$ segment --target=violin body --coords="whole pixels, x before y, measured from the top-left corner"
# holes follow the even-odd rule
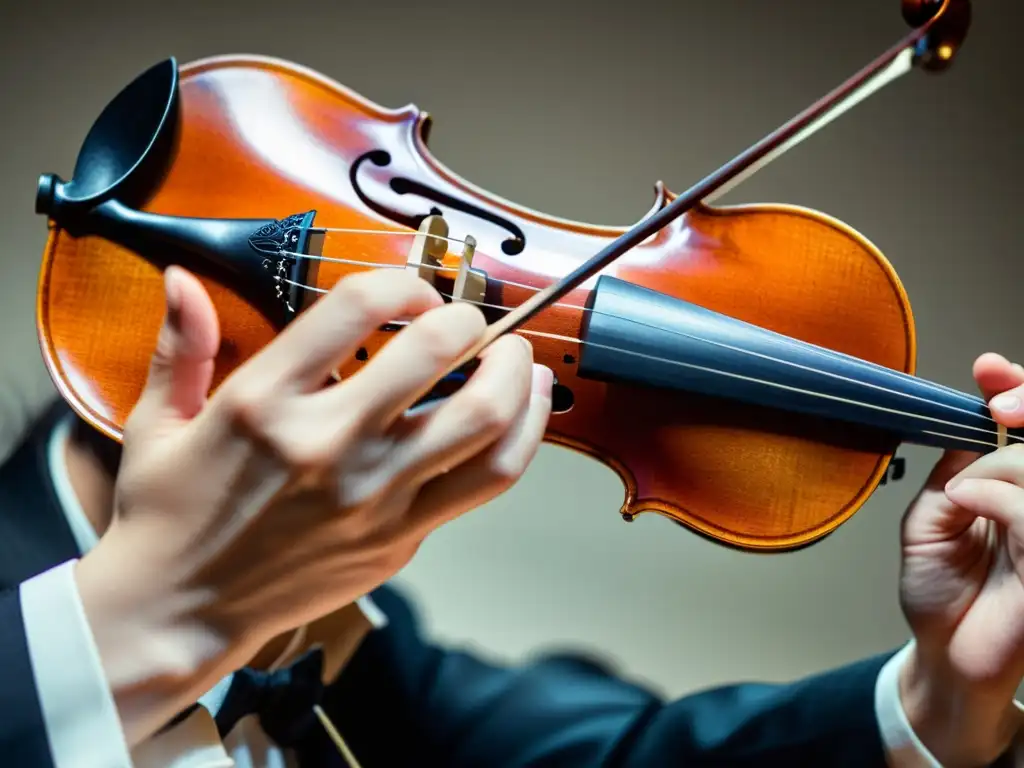
[[[441,213],[452,237],[476,239],[473,267],[488,276],[483,312],[492,318],[568,272],[628,228],[567,221],[514,204],[475,186],[445,167],[427,148],[431,117],[415,107],[386,110],[316,72],[283,61],[251,56],[209,58],[180,68],[170,59],[142,75],[109,105],[83,146],[73,180],[57,195],[52,177],[44,177],[37,208],[50,218],[39,283],[38,328],[46,365],[62,395],[83,418],[116,440],[141,393],[164,311],[162,267],[175,260],[201,277],[218,311],[222,335],[214,386],[272,340],[288,320],[239,289],[236,277],[250,268],[228,260],[214,270],[180,249],[152,247],[125,234],[135,211],[169,217],[264,221],[262,233],[272,239],[283,232],[280,222],[294,216],[321,227],[413,233],[426,215]],[[850,518],[878,486],[901,439],[900,433],[735,399],[711,387],[649,387],[623,377],[594,378],[581,369],[596,283],[592,279],[529,321],[521,331],[533,344],[536,360],[552,368],[558,386],[546,440],[592,456],[617,472],[626,488],[620,511],[628,520],[645,511],[657,512],[721,543],[752,550],[790,550],[819,540]],[[861,233],[822,213],[787,205],[697,206],[610,266],[602,274],[789,338],[909,377],[915,365],[915,329],[908,297],[889,261]],[[327,235],[333,256],[401,268],[407,264],[410,237]],[[325,291],[348,273],[373,267],[324,260],[304,276],[307,284]],[[388,326],[374,334],[355,358],[338,363],[341,377],[353,375],[396,331]],[[675,196],[658,183],[651,216]],[[304,307],[319,294],[297,296]]]

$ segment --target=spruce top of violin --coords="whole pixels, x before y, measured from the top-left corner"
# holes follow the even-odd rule
[[[494,333],[519,332],[533,343],[536,358],[553,369],[558,384],[547,439],[607,463],[621,476],[627,493],[619,511],[628,519],[652,510],[727,545],[765,551],[793,549],[819,540],[851,517],[883,479],[891,456],[901,442],[988,451],[1021,435],[1000,433],[980,398],[915,378],[915,328],[908,298],[891,264],[864,236],[824,213],[782,204],[715,207],[712,196],[780,155],[813,126],[823,125],[878,84],[874,74],[930,65],[929,46],[950,36],[963,3],[947,0],[912,33],[842,87],[679,196],[659,187],[651,212],[631,229],[570,222],[505,201],[450,172],[426,147],[428,116],[413,107],[385,109],[320,74],[292,63],[256,56],[219,57],[181,66],[171,58],[138,75],[102,112],[83,143],[71,180],[45,175],[37,188],[37,210],[51,221],[38,291],[38,329],[46,364],[60,392],[87,421],[116,439],[142,390],[163,312],[161,269],[173,261],[200,275],[218,311],[223,341],[216,363],[215,387],[345,274],[371,268],[415,269],[450,300],[474,302],[486,314]],[[401,326],[382,327],[338,373],[352,376]],[[426,397],[442,396],[467,371],[459,371]]]

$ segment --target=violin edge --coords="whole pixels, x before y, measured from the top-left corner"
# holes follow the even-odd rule
[[[626,465],[610,455],[597,451],[586,444],[551,430],[543,441],[558,448],[568,450],[595,461],[613,472],[623,485],[623,497],[618,513],[625,522],[631,523],[641,516],[655,516],[667,519],[693,534],[731,550],[743,553],[760,555],[787,554],[806,549],[824,540],[852,519],[870,499],[883,482],[894,458],[901,446],[895,445],[891,451],[878,454],[876,463],[859,489],[846,505],[827,521],[813,526],[808,530],[787,535],[770,537],[744,534],[729,528],[715,524],[709,515],[699,515],[684,506],[652,496],[639,496],[637,480]]]
[[[582,450],[552,433],[547,442],[571,448],[597,459],[618,473],[625,486],[625,498],[620,513],[634,517],[645,512],[658,512],[697,533],[709,535],[720,543],[749,551],[792,551],[819,540],[844,523],[860,508],[881,481],[892,456],[882,457],[874,475],[874,482],[865,487],[861,498],[827,526],[806,535],[790,536],[766,545],[763,539],[739,537],[725,529],[718,528],[673,505],[668,505],[656,498],[637,498],[636,481],[606,456],[587,450]],[[123,439],[122,431],[111,421],[89,407],[76,391],[73,372],[66,370],[53,343],[40,328],[40,341],[47,367],[62,396],[80,416],[101,432],[118,441]],[[901,295],[906,296],[895,270],[881,251],[856,229],[831,215],[807,207],[777,203],[749,203],[729,206],[699,206],[697,210],[716,215],[740,214],[759,210],[796,212],[840,228],[867,245],[899,287]],[[415,115],[414,126],[429,125],[429,115],[412,106],[390,111],[397,115]],[[655,184],[656,201],[655,210],[675,197],[661,181]],[[52,257],[57,240],[63,230],[58,224],[51,227],[44,261]],[[911,367],[916,355],[916,339],[912,325],[912,316],[907,316],[910,323]],[[37,295],[37,314],[44,311],[44,297],[47,292],[44,284]],[[353,93],[358,101],[373,103],[343,85],[336,84],[341,91]],[[561,221],[556,217],[538,214],[544,223]],[[497,197],[488,193],[480,193],[490,203]],[[518,212],[523,208],[510,202],[511,210]],[[40,276],[41,280],[49,273],[45,265]],[[599,227],[599,231],[606,232],[615,228]],[[467,181],[466,188],[479,189]],[[235,57],[226,57],[236,62]],[[434,157],[428,152],[425,157]]]
[[[476,199],[539,226],[553,226],[576,233],[605,238],[618,237],[671,204],[679,195],[662,179],[656,179],[651,185],[654,198],[638,219],[626,224],[612,225],[557,216],[529,206],[481,187],[450,167],[430,149],[429,137],[435,128],[435,118],[430,111],[411,101],[400,107],[386,107],[332,76],[288,59],[261,54],[234,53],[209,56],[189,61],[179,66],[179,81],[217,69],[236,66],[263,66],[311,83],[383,118],[396,122],[409,121],[413,146],[430,169],[445,181]],[[826,212],[810,207],[764,201],[750,201],[725,205],[714,205],[704,202],[694,205],[693,211],[714,212],[750,211],[754,209],[798,212],[815,216],[828,223],[850,227]],[[854,230],[858,237],[864,237]]]

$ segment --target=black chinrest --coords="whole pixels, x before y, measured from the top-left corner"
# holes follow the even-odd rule
[[[36,212],[59,220],[61,214],[84,213],[113,198],[132,207],[140,207],[166,169],[178,125],[179,81],[177,62],[173,56],[153,66],[138,76],[112,99],[93,124],[80,149],[71,180],[66,182],[54,174],[41,174],[37,187]]]

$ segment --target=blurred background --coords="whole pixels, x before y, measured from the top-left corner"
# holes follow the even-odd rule
[[[170,54],[181,62],[225,52],[281,56],[319,71],[387,108],[413,103],[433,114],[432,152],[456,174],[500,196],[556,216],[611,225],[631,225],[649,209],[657,179],[680,192],[833,88],[907,33],[898,1],[722,0],[715,2],[501,2],[454,0],[439,3],[194,0],[7,4],[0,27],[0,86],[5,107],[0,127],[0,214],[2,221],[0,408],[5,453],[32,412],[54,396],[34,335],[35,284],[46,225],[32,210],[37,175],[48,170],[69,177],[81,140],[107,101],[142,70]],[[432,537],[400,579],[417,599],[434,636],[508,660],[567,645],[594,651],[670,696],[734,679],[788,679],[903,644],[908,634],[897,601],[898,521],[938,453],[907,450],[908,477],[883,487],[853,520],[820,544],[787,556],[759,556],[726,551],[654,515],[626,525],[617,514],[624,490],[610,469],[563,449],[546,446],[516,489]],[[1022,116],[1020,105],[1020,5],[1007,0],[978,0],[973,29],[953,69],[938,78],[915,72],[874,96],[729,194],[721,203],[780,202],[809,206],[841,219],[871,239],[890,258],[910,295],[919,333],[919,374],[972,392],[971,361],[986,349],[1024,359],[1018,310],[1024,236],[1019,228]]]

